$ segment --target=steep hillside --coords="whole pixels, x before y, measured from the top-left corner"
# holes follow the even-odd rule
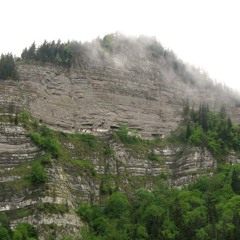
[[[104,132],[115,128],[122,123],[140,130],[141,135],[148,137],[158,134],[164,136],[177,126],[180,121],[184,102],[188,99],[192,107],[197,108],[201,102],[207,102],[212,109],[219,109],[224,104],[230,116],[238,124],[240,120],[239,98],[230,91],[214,84],[207,76],[184,64],[175,57],[173,53],[164,49],[153,39],[140,38],[136,39],[127,38],[122,36],[108,35],[108,37],[89,44],[71,43],[72,50],[75,55],[71,68],[52,65],[31,61],[18,65],[19,82],[14,86],[9,86],[12,91],[8,92],[8,83],[1,90],[1,96],[5,95],[3,105],[7,99],[10,105],[14,104],[16,97],[18,106],[20,104],[28,108],[33,116],[55,129],[78,133],[79,132]]]
[[[60,239],[65,235],[77,236],[84,225],[77,215],[76,210],[85,203],[94,204],[104,204],[108,197],[119,191],[125,193],[131,200],[140,189],[164,189],[168,187],[181,188],[203,176],[212,176],[216,171],[219,162],[209,151],[206,146],[195,146],[191,144],[184,144],[178,141],[146,140],[140,138],[133,132],[129,135],[127,130],[124,126],[114,132],[100,136],[96,136],[88,134],[67,134],[63,132],[53,131],[29,117],[26,113],[16,114],[5,113],[1,112],[1,118],[0,161],[1,165],[0,180],[1,197],[0,202],[0,211],[6,213],[13,229],[19,222],[28,222],[38,229],[39,239]],[[224,162],[240,163],[239,154],[233,151],[228,155]],[[80,211],[80,215],[85,213]]]
[[[155,40],[142,37],[136,39],[112,34],[88,43],[83,44],[74,42],[56,46],[62,46],[64,57],[58,54],[53,60],[43,60],[38,57],[48,58],[32,45],[30,49],[25,49],[21,60],[17,61],[17,76],[15,80],[7,79],[0,81],[0,211],[7,213],[12,229],[20,222],[27,222],[39,229],[39,239],[60,239],[65,235],[77,235],[84,224],[75,211],[79,205],[84,203],[104,205],[108,197],[118,191],[124,192],[131,199],[140,187],[151,190],[165,186],[179,188],[197,180],[201,176],[211,176],[215,173],[219,163],[239,163],[239,129],[227,118],[228,114],[234,123],[240,124],[240,97],[230,90],[212,82],[206,75],[191,67],[184,64],[171,52],[165,49]],[[200,112],[196,111],[205,102],[211,110],[227,109],[222,118],[220,113],[206,115],[209,129],[204,129]],[[222,123],[231,133],[229,139],[235,142],[227,145],[215,132]],[[216,153],[216,149],[225,146],[220,157]],[[184,114],[187,106],[189,115]],[[29,50],[33,51],[29,56]]]
[[[39,239],[46,239],[51,236],[55,239],[60,239],[64,235],[77,235],[83,224],[75,212],[80,203],[103,203],[108,196],[117,191],[122,191],[131,196],[140,188],[151,189],[162,181],[170,186],[181,187],[203,175],[209,176],[214,173],[216,166],[216,161],[206,148],[173,146],[163,142],[144,140],[126,135],[118,131],[118,135],[113,134],[97,137],[90,135],[71,135],[61,132],[54,132],[30,119],[23,114],[17,115],[1,113],[1,123],[0,164],[1,164],[0,181],[1,194],[0,199],[0,211],[6,212],[13,228],[20,222],[28,222],[37,228],[39,232]],[[128,144],[124,139],[131,139]]]

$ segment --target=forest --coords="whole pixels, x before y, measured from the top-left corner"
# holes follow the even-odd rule
[[[208,105],[204,103],[200,105],[198,110],[190,109],[188,101],[186,101],[183,111],[183,121],[180,125],[178,129],[171,134],[170,138],[172,142],[176,142],[184,144],[190,144],[202,147],[206,147],[218,161],[220,163],[226,163],[226,159],[230,152],[233,151],[240,153],[240,129],[238,125],[232,123],[231,119],[227,116],[227,112],[225,107],[223,104],[219,112],[211,111],[210,110]]]
[[[2,54],[0,60],[0,80],[7,80],[9,79],[14,80],[18,80],[17,69],[16,71],[15,61],[13,55],[9,53],[10,54]]]
[[[73,53],[73,52],[70,46],[70,42],[66,43],[62,43],[59,39],[57,42],[53,41],[52,42],[48,42],[45,40],[43,44],[41,44],[37,49],[35,42],[33,42],[31,46],[29,48],[25,48],[22,52],[21,56],[22,60],[29,61],[38,61],[44,63],[50,63],[63,66],[66,67],[70,67],[72,63]]]
[[[168,176],[159,176],[156,184],[150,189],[138,189],[130,194],[123,193],[119,187],[106,192],[102,190],[102,196],[105,200],[94,204],[81,203],[75,211],[86,225],[79,229],[82,238],[63,237],[63,240],[79,239],[90,240],[155,240],[161,239],[174,240],[223,240],[228,239],[235,240],[239,239],[240,209],[240,166],[229,161],[227,157],[230,152],[234,151],[239,155],[240,145],[240,127],[234,124],[226,114],[226,110],[223,106],[218,113],[210,110],[207,104],[201,104],[198,109],[191,109],[187,100],[183,110],[183,120],[178,129],[171,134],[167,140],[156,139],[155,141],[165,141],[169,144],[176,144],[183,147],[189,145],[207,148],[217,159],[218,165],[215,173],[212,177],[203,176],[197,181],[186,186],[181,189],[171,188],[168,183]],[[47,179],[44,168],[49,164],[51,156],[57,159],[61,156],[61,149],[53,131],[32,121],[27,113],[23,112],[19,116],[15,116],[16,125],[19,121],[30,131],[29,136],[40,148],[45,150],[47,155],[37,164],[33,165],[31,172],[27,177],[34,187],[45,183]],[[32,240],[37,239],[37,233],[34,227],[26,223],[19,224],[13,232],[10,228],[9,220],[6,214],[0,213],[0,240]],[[149,144],[147,140],[142,139],[136,135],[128,135],[128,130],[126,126],[121,126],[112,136],[128,146],[140,146],[144,144]],[[91,135],[82,138],[93,146]]]
[[[0,212],[0,239],[3,240],[36,240],[38,236],[37,231],[33,226],[27,223],[19,223],[16,227],[14,231],[11,230],[10,225],[9,219],[5,213]]]
[[[187,146],[195,146],[207,149],[214,156],[218,163],[216,171],[212,177],[203,176],[197,181],[181,189],[171,188],[168,183],[168,176],[159,176],[158,182],[150,189],[138,189],[130,194],[126,194],[119,188],[107,190],[102,185],[100,191],[104,200],[94,204],[80,203],[76,211],[78,215],[86,225],[79,230],[82,237],[76,239],[93,240],[149,240],[168,239],[182,240],[186,239],[207,240],[214,239],[218,240],[233,239],[239,239],[240,231],[240,166],[230,161],[228,157],[232,152],[240,158],[240,127],[232,122],[227,115],[227,111],[223,105],[219,112],[212,111],[206,103],[199,104],[198,110],[190,107],[190,103],[186,100],[183,110],[183,120],[178,128],[172,132],[166,140],[156,139],[156,141],[167,141],[163,144],[173,144],[179,146],[183,149]],[[26,176],[33,186],[43,185],[48,181],[45,169],[53,157],[58,161],[62,154],[61,146],[52,131],[45,126],[32,121],[25,112],[20,115],[16,115],[15,120],[16,125],[20,122],[29,131],[28,135],[35,144],[48,154],[39,162],[33,164],[30,175]],[[76,55],[83,56],[93,45],[70,42],[65,43],[53,41],[49,42],[45,41],[38,48],[35,43],[24,49],[19,60],[23,64],[27,63],[54,64],[68,69],[73,66]],[[146,45],[147,61],[155,61],[163,57],[167,59],[173,70],[182,77],[183,81],[192,84],[198,84],[184,66],[170,51],[164,50],[162,46],[154,40]],[[0,240],[32,240],[37,239],[37,232],[34,227],[26,223],[18,224],[13,232],[10,227],[10,223],[7,214],[0,213]],[[98,53],[102,62],[108,56],[120,53],[130,54],[128,50],[133,48],[135,43],[114,35],[107,35],[102,39],[97,39]],[[2,54],[0,61],[0,80],[18,80],[16,61],[11,54]],[[136,135],[129,135],[127,126],[121,126],[113,135],[116,139],[129,146],[147,144],[149,143]],[[78,162],[86,167],[93,176],[97,174],[93,166],[86,161]],[[90,146],[95,145],[91,141],[95,137],[85,134],[83,138]],[[158,160],[154,154],[147,156],[152,161]],[[75,239],[71,237],[64,237],[65,240]],[[144,40],[138,39],[140,43]]]
[[[110,239],[123,240],[142,240],[169,239],[181,240],[185,239],[208,240],[216,239],[221,240],[230,239],[235,240],[239,239],[240,209],[240,165],[231,163],[226,159],[230,151],[240,152],[240,130],[238,126],[233,124],[227,116],[224,106],[218,113],[209,110],[208,104],[201,104],[198,110],[190,109],[188,101],[184,108],[184,120],[177,130],[172,133],[167,141],[184,146],[188,144],[207,148],[216,158],[218,162],[218,166],[215,174],[211,177],[203,176],[196,182],[179,190],[168,186],[166,180],[160,179],[154,188],[150,190],[142,189],[137,190],[135,194],[128,196],[121,192],[116,192],[111,195],[103,205],[94,205],[82,204],[77,211],[79,215],[89,226],[88,230],[83,231],[84,239],[104,240]],[[127,135],[123,130],[119,130],[119,136],[121,140],[127,144],[135,144],[139,139]]]
[[[134,240],[173,239],[179,240],[188,239],[204,240],[216,239],[221,240],[230,239],[235,240],[239,239],[240,209],[240,185],[240,178],[239,180],[240,168],[238,165],[220,165],[216,173],[212,178],[202,177],[196,182],[181,190],[173,189],[168,188],[161,180],[158,185],[152,190],[140,189],[132,196],[127,196],[123,193],[117,192],[112,194],[108,199],[103,206],[82,204],[78,209],[78,213],[83,220],[88,224],[89,228],[82,232],[84,239],[89,239],[103,240],[108,239],[125,240],[136,239]]]

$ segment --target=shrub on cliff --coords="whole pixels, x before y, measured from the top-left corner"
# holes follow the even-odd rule
[[[30,175],[28,177],[30,181],[31,181],[33,185],[36,185],[44,183],[47,181],[47,176],[45,172],[44,167],[38,162],[34,162],[32,166],[32,169]]]
[[[19,223],[16,228],[13,234],[13,240],[30,240],[30,239],[32,240],[37,239],[37,232],[35,228],[31,225],[27,223]]]
[[[61,149],[59,144],[57,140],[54,138],[50,136],[45,136],[38,132],[33,131],[29,133],[30,138],[31,138],[36,145],[41,148],[50,153],[53,157],[57,158],[60,157],[61,153]]]
[[[133,132],[129,132],[129,130],[127,126],[122,125],[114,134],[114,137],[118,139],[123,143],[126,144],[136,144],[140,142],[141,140],[137,135],[137,134]]]
[[[10,236],[6,228],[0,226],[0,239],[3,240],[10,240]]]

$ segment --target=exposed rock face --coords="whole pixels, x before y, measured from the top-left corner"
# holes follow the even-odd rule
[[[75,133],[87,132],[101,135],[104,142],[107,135],[101,134],[117,128],[121,124],[125,124],[132,128],[138,129],[143,137],[164,136],[177,126],[182,119],[183,103],[188,99],[191,107],[198,108],[200,103],[205,102],[213,109],[219,109],[223,103],[233,121],[240,124],[240,117],[239,100],[228,91],[203,81],[200,73],[193,82],[185,81],[184,77],[172,68],[163,57],[155,61],[151,61],[143,56],[120,58],[117,54],[114,58],[100,61],[99,59],[83,59],[78,61],[75,67],[68,70],[56,66],[29,64],[18,66],[20,82],[4,81],[0,83],[0,111],[6,115],[14,111],[25,109],[29,110],[32,116],[56,130]],[[23,178],[31,169],[30,162],[35,160],[43,153],[29,139],[23,126],[14,123],[14,115],[9,115],[13,118],[12,122],[0,122],[0,211],[8,211],[12,217],[12,226],[21,221],[27,221],[40,229],[41,234],[40,239],[47,239],[48,231],[43,230],[50,225],[55,227],[53,233],[58,232],[62,234],[52,236],[57,239],[63,234],[76,234],[82,225],[73,210],[82,202],[93,202],[101,201],[101,194],[117,187],[123,191],[132,193],[138,188],[142,187],[150,189],[161,175],[168,174],[169,185],[181,188],[186,184],[195,180],[200,176],[213,174],[216,167],[216,161],[206,149],[192,147],[180,150],[180,146],[156,148],[152,151],[159,158],[155,162],[143,154],[134,154],[126,147],[118,142],[108,142],[113,153],[108,158],[96,155],[86,158],[82,158],[73,142],[69,141],[65,143],[72,153],[69,160],[83,159],[92,163],[93,167],[92,171],[86,170],[79,171],[72,166],[56,161],[47,169],[48,181],[45,187],[33,187]],[[68,207],[65,213],[40,212],[43,204],[51,204]],[[27,211],[33,209],[32,213],[21,216],[14,216],[16,210]],[[236,163],[240,160],[233,152],[229,158],[229,162]],[[109,176],[106,184],[105,178],[100,176]]]
[[[79,218],[75,213],[67,185],[66,184],[66,180],[61,173],[61,168],[54,165],[48,171],[49,180],[47,189],[37,186],[33,186],[25,179],[31,170],[31,162],[35,160],[44,153],[32,143],[22,125],[15,125],[14,120],[15,116],[10,114],[2,114],[2,117],[7,116],[12,118],[13,122],[5,121],[0,122],[0,211],[10,212],[12,216],[12,228],[19,222],[26,221],[32,224],[38,228],[40,233],[40,239],[48,239],[49,231],[45,231],[43,228],[52,224],[56,226],[61,233],[54,239],[57,239],[66,234],[74,235],[79,233],[79,228],[82,224]],[[37,209],[44,204],[56,204],[56,206],[67,206],[68,212],[62,214],[58,213],[54,214],[39,213]],[[32,215],[23,218],[17,214],[17,211],[28,212]]]
[[[227,89],[214,84],[206,75],[182,63],[170,52],[163,49],[155,40],[142,37],[138,39],[133,39],[118,35],[113,35],[108,38],[112,41],[106,46],[98,41],[89,44],[74,46],[75,58],[72,67],[68,69],[46,64],[37,63],[19,64],[17,71],[20,79],[19,83],[6,81],[1,82],[0,95],[0,106],[28,108],[33,116],[55,129],[73,132],[91,132],[95,133],[104,132],[116,127],[123,123],[130,127],[139,129],[143,137],[150,137],[157,135],[164,136],[177,126],[182,118],[182,111],[184,103],[188,98],[190,107],[198,108],[200,103],[204,102],[208,104],[211,109],[219,109],[223,104],[231,117],[236,123],[240,123],[240,98]]]
[[[180,77],[171,69],[166,66],[166,63],[160,61],[156,63],[146,62],[146,67],[143,69],[136,69],[135,67],[121,68],[111,65],[110,67],[89,65],[87,69],[80,66],[67,72],[66,70],[51,66],[21,65],[18,69],[21,80],[18,87],[19,91],[14,87],[16,92],[15,96],[21,95],[23,105],[29,108],[34,117],[43,121],[53,128],[73,132],[105,132],[123,123],[131,127],[139,129],[142,135],[146,137],[150,137],[157,134],[162,135],[166,135],[179,124],[182,117],[183,102],[189,99],[190,106],[197,108],[201,102],[206,102],[214,109],[219,109],[223,103],[234,121],[240,123],[240,112],[237,106],[236,100],[229,92],[212,85],[205,85],[184,83]]]
[[[181,188],[183,186],[198,179],[201,176],[206,175],[211,176],[214,172],[217,166],[217,162],[209,152],[206,148],[191,148],[189,149],[184,149],[180,151],[180,153],[175,154],[175,158],[173,160],[170,165],[172,175],[171,182],[172,186],[179,187]]]
[[[15,225],[20,222],[27,222],[31,224],[37,228],[40,235],[38,239],[41,240],[45,240],[49,239],[50,234],[49,231],[46,231],[46,225],[49,229],[49,226],[57,226],[53,230],[51,234],[52,239],[62,239],[62,237],[68,235],[68,236],[72,236],[76,235],[79,236],[79,230],[83,225],[78,216],[77,216],[73,214],[57,214],[53,215],[53,214],[49,215],[43,214],[38,214],[34,216],[25,217],[20,220],[16,220],[12,222],[12,225]]]
[[[200,176],[213,174],[216,167],[216,161],[206,149],[196,148],[191,148],[183,149],[178,146],[161,147],[153,149],[154,156],[158,156],[157,161],[149,159],[149,157],[141,151],[139,153],[115,141],[104,138],[102,140],[110,144],[111,154],[103,159],[97,152],[85,160],[93,164],[93,169],[90,171],[85,169],[79,170],[66,163],[60,161],[54,160],[51,166],[47,168],[48,181],[45,186],[32,186],[24,177],[31,172],[31,162],[37,159],[42,153],[30,140],[26,135],[26,131],[22,125],[15,125],[13,117],[13,122],[4,121],[0,123],[0,194],[0,211],[6,211],[11,217],[11,226],[14,227],[17,223],[26,221],[38,228],[40,234],[39,239],[42,240],[48,239],[50,235],[55,239],[60,239],[63,235],[68,234],[73,236],[79,234],[79,228],[84,225],[77,216],[75,210],[79,203],[86,202],[92,203],[101,201],[104,196],[104,184],[109,188],[113,189],[117,187],[121,190],[131,194],[139,188],[146,188],[151,189],[156,181],[166,174],[169,176],[169,185],[180,188],[186,184],[195,180]],[[77,155],[78,151],[78,147],[67,137],[63,145],[70,150],[69,161],[76,159],[82,159],[82,155]],[[237,159],[233,153],[230,158]],[[108,181],[104,182],[107,175]]]
[[[0,174],[1,178],[0,183],[1,192],[5,194],[0,194],[0,210],[10,210],[11,208],[15,208],[18,203],[18,200],[22,201],[28,194],[26,189],[20,189],[16,192],[15,189],[14,183],[21,179],[21,176],[19,176],[19,172],[14,169],[21,164],[26,163],[33,160],[42,153],[37,147],[32,144],[30,140],[26,137],[26,133],[25,129],[21,126],[16,126],[10,123],[0,122]]]
[[[196,180],[201,176],[206,175],[211,176],[216,169],[217,165],[216,159],[211,155],[207,149],[194,147],[182,148],[171,146],[173,147],[154,148],[154,155],[157,156],[157,160],[150,160],[149,157],[142,153],[138,154],[122,144],[111,142],[112,155],[111,156],[103,160],[97,157],[88,159],[88,161],[92,163],[98,175],[101,176],[117,176],[110,179],[108,178],[107,186],[109,183],[113,189],[117,187],[122,191],[131,193],[140,188],[152,188],[156,180],[164,176],[168,176],[169,186],[181,188],[187,184]],[[86,201],[91,203],[98,202],[101,194],[101,186],[103,182],[88,173],[84,173],[83,171],[77,175],[71,169],[65,168],[65,176],[68,181],[72,195],[77,196],[76,201]]]

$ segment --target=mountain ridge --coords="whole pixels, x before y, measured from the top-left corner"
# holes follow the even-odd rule
[[[204,102],[211,109],[217,112],[224,106],[227,113],[235,124],[240,124],[240,97],[228,89],[214,83],[204,74],[178,60],[172,52],[166,50],[154,39],[139,38],[133,39],[111,34],[97,40],[83,44],[74,42],[61,45],[52,44],[57,51],[55,58],[45,57],[42,53],[48,53],[51,44],[46,42],[38,48],[32,46],[24,52],[26,57],[16,62],[18,80],[0,80],[0,131],[0,163],[4,170],[0,172],[0,187],[5,194],[1,194],[0,209],[9,215],[13,228],[18,222],[26,221],[37,227],[41,233],[38,239],[45,239],[52,234],[53,239],[60,239],[64,234],[75,235],[84,224],[77,216],[75,210],[79,204],[86,202],[93,204],[105,202],[106,197],[119,190],[131,195],[139,188],[151,189],[160,182],[164,181],[168,186],[181,188],[203,176],[213,176],[218,166],[218,160],[205,146],[183,145],[176,143],[163,144],[170,134],[175,131],[184,120],[183,108],[187,105],[194,113]],[[31,178],[35,169],[45,172],[35,186]],[[234,151],[228,156],[232,163],[240,163],[238,153]],[[126,138],[130,137],[130,144],[124,144],[118,134],[122,134]],[[57,154],[52,154],[50,148],[62,150]],[[30,48],[35,51],[27,58]],[[9,161],[16,162],[9,168]],[[28,145],[21,146],[21,140]],[[33,156],[32,151],[38,153]],[[21,188],[16,189],[15,185]]]

